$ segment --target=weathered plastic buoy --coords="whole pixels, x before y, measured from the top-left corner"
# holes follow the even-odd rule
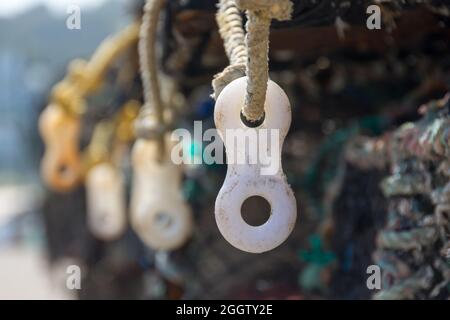
[[[41,163],[41,173],[44,180],[49,187],[56,191],[68,192],[78,185],[81,179],[81,166],[78,148],[78,140],[80,129],[80,122],[78,118],[68,115],[62,108],[57,105],[51,104],[42,113],[39,120],[39,129],[46,147],[44,156]]]
[[[180,192],[182,172],[168,157],[158,157],[158,140],[150,140],[138,139],[134,145],[132,158],[134,171],[133,178],[133,186],[131,204],[131,223],[136,232],[147,245],[156,250],[173,250],[182,246],[188,239],[192,232],[193,225],[191,213]]]
[[[253,253],[261,253],[275,248],[285,241],[291,232],[295,224],[297,212],[295,197],[287,182],[281,166],[281,151],[283,142],[290,126],[291,118],[291,113],[289,101],[283,90],[273,81],[269,80],[264,108],[265,116],[263,123],[255,128],[248,127],[241,119],[241,111],[244,104],[247,83],[246,76],[233,81],[224,88],[217,99],[214,116],[216,126],[225,145],[228,165],[226,178],[216,200],[215,207],[215,218],[220,231],[227,241],[237,248],[241,250]],[[249,153],[251,148],[243,148],[237,149],[233,139],[227,139],[227,135],[236,136],[236,129],[240,129],[246,135],[253,129],[257,137],[260,132],[266,132],[270,135],[272,131],[278,135],[278,150],[272,150],[273,146],[268,144],[264,147],[269,154],[273,151],[278,156],[272,161],[276,161],[277,170],[272,174],[261,174],[265,169],[259,158],[256,163],[248,161],[252,157]],[[266,199],[271,207],[271,213],[269,219],[263,224],[259,226],[251,226],[244,221],[241,214],[241,206],[246,199],[253,196],[260,196]],[[247,162],[242,164],[231,163],[230,154],[243,156]]]
[[[86,179],[87,205],[88,212],[87,215],[88,225],[93,235],[100,239],[108,241],[116,239],[122,235],[126,228],[126,213],[125,194],[124,177],[117,167],[108,162],[103,162],[91,168],[87,174]]]

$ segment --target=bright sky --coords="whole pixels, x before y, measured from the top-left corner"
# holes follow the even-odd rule
[[[30,8],[40,4],[44,4],[53,12],[60,14],[65,14],[68,6],[72,4],[79,5],[82,11],[84,9],[88,9],[96,7],[100,5],[106,1],[112,1],[110,0],[0,0],[0,17],[11,16],[25,11]]]

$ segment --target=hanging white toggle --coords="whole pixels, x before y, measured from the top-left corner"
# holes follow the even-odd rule
[[[91,168],[86,177],[86,185],[88,214],[87,218],[89,228],[96,237],[105,240],[113,240],[121,236],[126,228],[126,213],[125,194],[124,177],[121,171],[112,164],[106,161]]]
[[[174,164],[167,155],[158,160],[158,141],[140,139],[135,142],[132,155],[134,172],[131,205],[131,223],[136,232],[147,245],[157,250],[173,250],[182,246],[191,235],[193,227],[192,215],[180,192],[182,175],[181,167]],[[171,145],[167,142],[166,146]]]
[[[215,107],[214,117],[216,126],[225,145],[228,165],[226,178],[216,200],[215,207],[215,218],[220,231],[227,241],[237,248],[241,250],[253,253],[260,253],[271,250],[278,246],[285,241],[293,229],[297,215],[296,200],[283,172],[281,164],[281,152],[283,143],[289,129],[291,121],[291,110],[288,98],[282,89],[269,79],[264,109],[266,114],[263,123],[255,128],[248,127],[241,121],[241,111],[244,105],[247,81],[246,76],[233,81],[225,87],[218,97]],[[244,221],[241,214],[241,206],[246,199],[253,196],[260,196],[266,199],[271,207],[271,213],[269,218],[262,226],[251,226]],[[255,151],[254,142],[258,149],[262,147],[267,148],[257,153],[265,152],[277,155],[270,161],[276,161],[276,171],[267,175],[267,169],[259,157],[256,162],[249,160],[256,157],[251,152]],[[236,148],[235,138],[262,137],[266,135],[277,134],[277,142],[264,145],[260,144],[261,140],[257,141],[251,141],[242,148]],[[245,159],[245,163],[238,163],[234,161],[234,157]]]

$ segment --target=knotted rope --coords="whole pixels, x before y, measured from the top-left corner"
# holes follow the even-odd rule
[[[235,0],[220,0],[219,9],[216,15],[216,20],[219,28],[219,32],[224,42],[225,51],[231,64],[213,78],[212,84],[214,91],[214,98],[217,98],[223,88],[235,79],[245,76],[245,63],[247,59],[247,50],[245,44],[245,34],[242,23],[242,18],[239,10],[236,5]]]
[[[245,118],[252,122],[260,120],[264,114],[264,105],[268,79],[269,79],[268,68],[269,36],[271,19],[284,20],[290,19],[293,6],[291,0],[221,0],[217,20],[219,27],[219,31],[224,41],[225,50],[230,60],[230,65],[221,73],[217,75],[213,81],[214,95],[217,98],[223,88],[234,79],[247,75],[247,88],[244,107],[242,111]],[[245,40],[242,25],[242,19],[238,10],[246,10],[247,18]],[[245,74],[244,71],[244,60],[245,62]]]
[[[166,126],[164,122],[164,106],[161,98],[156,59],[156,51],[155,46],[158,21],[158,17],[167,0],[147,0],[145,4],[140,33],[138,48],[139,53],[140,71],[143,86],[144,100],[144,105],[135,123],[135,128],[136,134],[139,138],[150,139],[159,138],[163,148],[163,134],[166,130]]]

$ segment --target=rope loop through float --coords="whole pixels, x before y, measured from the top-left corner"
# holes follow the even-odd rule
[[[221,73],[216,76],[213,81],[214,97],[216,98],[227,84],[240,77],[247,75],[247,86],[244,106],[242,112],[245,119],[251,122],[256,122],[262,119],[264,115],[264,105],[267,88],[267,83],[269,78],[268,67],[269,37],[271,19],[284,20],[290,20],[293,6],[291,0],[220,0],[217,17],[219,31],[224,41],[225,50],[230,61],[230,65]],[[247,15],[246,35],[242,27],[242,19],[238,10],[245,10]]]
[[[88,106],[86,100],[88,96],[93,94],[102,87],[106,73],[111,64],[131,46],[137,42],[139,29],[139,24],[133,23],[118,34],[104,40],[89,61],[79,60],[73,60],[68,69],[68,73],[62,81],[55,85],[52,91],[50,103],[41,114],[39,121],[39,130],[45,144],[45,151],[41,166],[41,172],[43,179],[50,188],[58,192],[70,192],[82,182],[83,169],[78,142],[81,128],[81,117],[86,111]]]
[[[215,216],[218,227],[225,239],[238,249],[253,253],[262,253],[273,249],[285,241],[293,229],[296,220],[297,212],[295,197],[288,183],[281,167],[281,148],[290,126],[291,112],[289,101],[283,90],[269,79],[268,67],[269,33],[272,18],[282,20],[289,19],[292,11],[292,3],[288,0],[221,0],[217,18],[219,31],[223,39],[226,53],[230,61],[230,65],[213,79],[214,96],[216,100],[214,119],[220,136],[225,144],[228,165],[226,178],[215,202]],[[261,226],[251,226],[243,220],[241,212],[243,201],[253,196],[263,197],[271,206],[270,218]],[[255,163],[248,160],[255,155],[245,146],[241,148],[233,143],[236,132],[255,137],[250,143],[260,149],[276,155],[273,160],[276,170],[270,173],[264,173],[264,166],[260,159]],[[239,9],[247,11],[246,35],[243,29]],[[244,157],[244,163],[233,162],[236,153]],[[271,139],[271,144],[260,145],[264,136]],[[227,138],[231,131],[233,139]]]
[[[132,155],[133,171],[133,181],[131,203],[131,224],[138,235],[147,245],[156,250],[174,250],[182,246],[192,234],[193,224],[191,211],[181,195],[182,172],[181,167],[174,164],[171,160],[169,151],[171,144],[168,133],[170,126],[168,122],[164,99],[161,95],[161,88],[158,76],[156,49],[156,37],[158,25],[158,19],[166,3],[166,0],[146,0],[138,44],[140,68],[144,94],[144,104],[135,123],[135,131],[138,138],[133,147]]]

